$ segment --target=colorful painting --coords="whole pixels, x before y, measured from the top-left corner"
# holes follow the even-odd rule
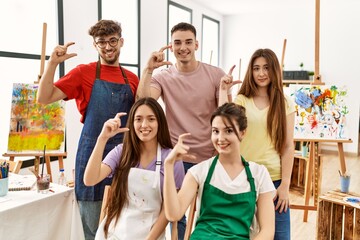
[[[36,84],[30,84],[14,83],[13,88],[11,110],[10,129],[8,143],[8,152],[18,153],[24,152],[28,153],[35,152],[42,152],[45,144],[47,152],[64,152],[65,128],[65,104],[62,100],[51,104],[45,105],[37,103],[36,98],[38,87]]]
[[[290,95],[296,103],[296,110],[294,136],[296,138],[315,138],[338,139],[348,139],[348,135],[346,127],[346,118],[349,111],[347,100],[347,91],[345,87],[318,85],[290,85],[289,87]]]

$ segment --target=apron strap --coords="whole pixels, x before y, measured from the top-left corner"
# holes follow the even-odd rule
[[[100,61],[97,62],[96,71],[96,75],[95,79],[100,79],[101,66]],[[126,84],[129,84],[129,82],[126,74],[124,70],[121,66],[119,62],[119,67],[122,73],[122,75]]]
[[[205,183],[210,184],[210,181],[215,167],[218,159],[219,155],[216,155],[211,165],[205,181]]]
[[[241,156],[241,159],[244,165],[245,170],[247,175],[247,178],[250,184],[251,190],[253,192],[256,190],[253,176],[252,175],[249,167],[249,163]],[[210,181],[215,167],[218,159],[219,155],[216,155],[210,167],[208,174],[206,178],[205,183],[210,184]]]
[[[252,193],[253,192],[255,192],[255,186],[254,179],[252,175],[250,169],[249,164],[241,155],[241,159],[244,165],[246,172],[248,181],[249,181]]]
[[[156,176],[154,180],[153,186],[151,187],[156,188],[157,183],[159,182],[160,185],[160,169],[162,164],[161,157],[161,148],[159,143],[158,142],[157,151],[157,157],[155,165],[156,165],[156,169],[155,170]]]

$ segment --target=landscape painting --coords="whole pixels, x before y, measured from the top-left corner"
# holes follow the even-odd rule
[[[65,128],[65,102],[62,100],[51,104],[45,105],[37,103],[36,98],[38,88],[38,84],[32,84],[14,83],[13,87],[11,105],[10,129],[8,141],[8,153],[20,153],[24,152],[28,153],[35,152],[42,152],[45,144],[47,152],[64,152]]]
[[[289,92],[295,103],[296,110],[294,136],[296,138],[315,138],[338,139],[348,139],[348,135],[346,121],[347,114],[349,113],[347,93],[346,87],[319,85],[301,85],[297,84],[289,86]]]

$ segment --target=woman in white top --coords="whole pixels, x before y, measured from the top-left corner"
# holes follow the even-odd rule
[[[172,145],[165,115],[159,103],[154,98],[143,98],[136,101],[130,110],[126,128],[122,128],[120,118],[126,113],[118,113],[115,118],[107,120],[104,125],[85,169],[84,180],[85,185],[94,185],[108,177],[113,177],[111,188],[106,207],[106,216],[99,226],[95,236],[96,240],[105,239],[164,239],[164,233],[167,222],[164,212],[162,195],[164,158],[171,152]],[[105,145],[115,134],[125,131],[124,142],[116,147],[102,160]],[[174,176],[177,190],[181,187],[184,176],[184,169],[181,160],[175,167]]]
[[[181,190],[177,193],[173,176],[174,166],[177,160],[192,157],[191,150],[185,143],[189,133],[180,135],[178,143],[167,157],[165,163],[164,197],[166,217],[171,221],[176,221],[182,217],[194,197],[198,193],[199,216],[196,221],[196,226],[190,239],[249,239],[251,226],[256,216],[260,229],[254,239],[272,239],[274,235],[275,221],[273,199],[275,190],[268,172],[265,167],[252,162],[248,163],[241,156],[240,142],[244,136],[247,123],[245,108],[232,103],[227,103],[216,109],[211,118],[212,131],[211,138],[213,144],[218,153],[217,156],[198,164],[190,169],[186,175]]]

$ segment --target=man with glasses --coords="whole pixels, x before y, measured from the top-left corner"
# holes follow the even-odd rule
[[[75,99],[79,111],[81,115],[81,121],[84,125],[82,131],[79,142],[76,159],[75,174],[75,191],[79,206],[86,240],[87,239],[94,239],[99,222],[100,212],[104,189],[105,185],[111,184],[111,179],[107,178],[100,183],[92,187],[85,186],[83,180],[84,171],[97,139],[102,129],[104,122],[120,112],[128,112],[133,104],[135,93],[137,89],[139,81],[138,77],[133,73],[120,66],[119,62],[120,50],[123,45],[124,41],[121,34],[122,30],[120,24],[114,21],[108,20],[101,20],[89,29],[89,35],[93,37],[93,44],[99,55],[99,61],[86,64],[79,65],[70,71],[64,76],[54,83],[55,70],[60,63],[68,59],[77,55],[76,53],[68,53],[68,48],[75,43],[73,42],[55,47],[40,81],[37,99],[39,103],[48,104],[62,99],[66,100]],[[105,157],[109,151],[123,141],[123,134],[119,134],[108,140],[103,156]],[[127,116],[121,117],[121,125],[126,126]]]
[[[218,103],[220,80],[225,74],[223,70],[215,66],[210,65],[197,60],[195,54],[199,47],[199,44],[196,38],[196,30],[194,26],[188,23],[181,22],[174,26],[171,31],[171,43],[152,54],[142,74],[137,94],[138,98],[148,96],[157,99],[161,96],[164,101],[169,128],[173,145],[177,143],[179,135],[186,133],[191,133],[191,137],[188,138],[186,143],[190,148],[190,153],[196,156],[197,160],[183,159],[185,171],[186,171],[195,164],[214,156],[215,150],[211,141],[211,127],[210,120],[211,114],[218,108]],[[168,49],[175,54],[176,62],[174,65],[170,62],[165,60],[164,51]],[[178,238],[183,240],[186,222],[183,218],[178,224]],[[153,74],[154,69],[166,65],[172,65],[168,68],[164,69],[157,73]]]

